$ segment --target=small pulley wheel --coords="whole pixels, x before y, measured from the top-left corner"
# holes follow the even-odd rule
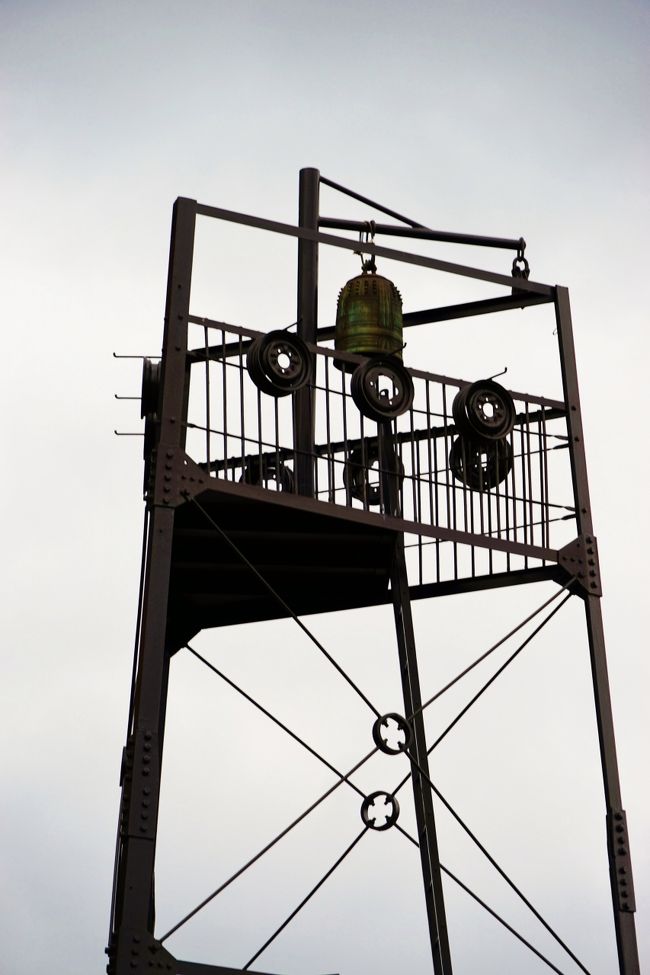
[[[471,441],[460,436],[453,442],[449,456],[449,465],[454,477],[473,490],[486,491],[506,479],[513,466],[513,451],[507,440],[493,442],[483,441]]]
[[[161,363],[152,361],[146,357],[143,361],[141,392],[141,419],[150,414],[155,414],[158,410],[158,403],[161,372]]]
[[[410,726],[404,717],[396,713],[388,713],[377,718],[373,725],[372,733],[373,740],[378,749],[387,754],[392,755],[403,753],[409,748],[412,738],[412,731]],[[396,725],[398,731],[403,738],[403,741],[397,741],[395,745],[391,745],[387,739],[387,733],[390,729],[391,724]]]
[[[361,818],[365,825],[373,830],[382,831],[387,830],[396,823],[400,810],[400,806],[396,797],[384,791],[376,791],[366,797],[361,806]],[[383,809],[381,802],[383,798]]]
[[[262,486],[268,489],[290,493],[294,492],[294,478],[292,470],[274,457],[262,457],[256,456],[249,459],[240,478],[240,483],[245,483]]]
[[[406,412],[412,404],[414,396],[413,381],[408,371],[399,360],[393,357],[371,358],[358,366],[352,375],[351,384],[351,394],[356,406],[363,415],[378,422],[392,419]]]
[[[505,438],[513,428],[515,420],[515,409],[512,397],[506,389],[492,380],[480,380],[462,388],[453,400],[452,411],[454,421],[460,433],[470,438],[496,441]]]
[[[352,450],[345,464],[343,475],[344,484],[350,496],[363,502],[369,506],[377,506],[381,504],[382,497],[380,455],[378,445],[368,445]],[[400,486],[404,479],[404,468],[399,456],[388,446],[385,459],[386,473],[398,476]],[[376,475],[377,480],[370,481],[371,475]]]
[[[307,384],[311,377],[311,362],[308,348],[301,338],[281,330],[274,330],[254,340],[248,350],[246,360],[249,373],[256,386],[263,392],[276,397],[289,395]]]

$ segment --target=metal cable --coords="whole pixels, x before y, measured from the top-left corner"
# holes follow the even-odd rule
[[[353,841],[339,857],[332,866],[309,892],[300,903],[243,967],[242,971],[246,971],[249,967],[266,949],[296,916],[299,912],[307,903],[351,852],[368,830],[366,825]]]
[[[189,500],[201,511],[205,518],[253,573],[287,613],[291,617],[337,671],[377,717],[381,716],[379,712],[357,685],[347,674],[304,623],[300,619],[286,602],[252,563],[248,559],[195,498],[188,493],[184,493],[184,497]]]
[[[411,753],[407,752],[412,765],[416,768],[421,778],[427,782],[435,796],[442,802],[445,807],[481,852],[537,919],[586,975],[590,975],[589,971],[537,910],[505,871],[491,855],[435,785],[428,774],[423,770]]]
[[[377,751],[376,746],[358,762],[342,777],[327,790],[272,840],[192,910],[170,929],[158,940],[162,943],[166,940],[241,875],[275,845],[337,789],[343,782],[348,780],[350,776],[365,764]]]
[[[574,575],[566,582],[548,599],[498,641],[476,659],[441,689],[421,705],[420,709],[414,712],[409,720],[416,716],[419,712],[423,711],[462,678],[490,655],[555,600],[576,580]]]
[[[559,969],[547,958],[526,939],[502,918],[496,911],[491,908],[444,865],[440,864],[441,870],[449,877],[511,933],[558,975],[564,975],[564,973]]]
[[[446,867],[441,863],[439,863],[440,869],[464,890],[519,940],[524,944],[554,970],[560,975],[564,974],[558,969],[524,938],[480,898]],[[419,843],[405,831],[396,824],[396,828],[414,845],[419,849]],[[571,955],[581,967],[583,967],[571,952],[569,951]],[[565,947],[562,942],[559,942]]]
[[[262,713],[272,721],[331,771],[344,781],[365,800],[366,794],[318,752],[298,735],[251,696],[188,644],[184,646],[199,660]]]
[[[463,709],[445,729],[441,735],[436,739],[431,747],[426,751],[429,756],[435,747],[436,748],[452,729],[475,703],[479,698],[515,658],[530,642],[548,622],[562,607],[571,597],[571,592],[562,601],[539,625],[517,648],[499,668],[486,682]],[[392,792],[391,795],[396,795],[399,791],[408,781],[411,777],[410,771]],[[452,684],[449,684],[438,693],[438,697],[446,691]],[[554,598],[559,594],[555,593]],[[460,678],[464,674],[459,674]],[[456,677],[452,683],[455,683]],[[428,704],[432,703],[429,700]],[[479,660],[483,659],[481,656]],[[486,651],[489,653],[492,651]],[[467,671],[463,671],[465,674]]]
[[[320,183],[369,206],[408,225],[412,228],[417,229],[426,229],[423,225],[388,208],[376,202],[321,175],[320,178]]]
[[[538,626],[518,647],[497,671],[491,676],[427,751],[427,757],[436,748],[460,719],[473,705],[494,681],[550,620],[571,597],[570,592],[566,597]],[[422,709],[442,694],[465,673],[492,651],[490,650],[464,671],[424,705]],[[400,782],[396,788],[391,794],[395,796],[411,777],[409,772]],[[558,590],[551,599],[556,599],[562,590]],[[543,605],[547,605],[553,600],[549,600]],[[511,632],[516,632],[523,624]],[[565,584],[570,585],[573,579]],[[504,637],[501,643],[509,637]],[[536,610],[533,616],[540,611]]]
[[[561,603],[556,607],[549,614],[522,643],[494,674],[471,699],[467,704],[427,751],[427,756],[435,749],[458,722],[496,679],[506,668],[543,628],[571,597],[570,592]]]
[[[347,776],[351,773],[346,774],[342,773],[311,746],[251,696],[188,644],[184,647],[236,691],[310,753],[335,774],[365,800],[368,796]],[[418,847],[419,843],[409,833],[396,823],[396,829]],[[371,755],[379,749],[375,748]]]

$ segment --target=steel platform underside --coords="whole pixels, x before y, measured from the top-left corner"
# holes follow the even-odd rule
[[[389,582],[396,540],[404,529],[401,521],[354,509],[336,508],[332,505],[251,486],[219,481],[175,509],[169,608],[168,648],[172,653],[202,629],[284,618],[290,615],[277,596],[298,616],[385,604],[391,601]],[[563,581],[566,575],[557,563],[523,570],[410,586],[412,599],[549,580]]]

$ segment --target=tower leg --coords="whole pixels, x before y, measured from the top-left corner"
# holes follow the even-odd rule
[[[620,975],[639,975],[639,962],[634,919],[634,891],[625,813],[622,806],[600,602],[600,596],[591,594],[589,581],[583,586],[595,704],[607,817],[608,854]],[[556,318],[567,419],[578,531],[588,545],[593,542],[593,524],[589,495],[569,297],[567,288],[557,287],[556,292]]]
[[[124,750],[121,775],[122,790],[112,908],[108,971],[117,975],[139,975],[147,970],[155,920],[154,868],[164,725],[171,649],[168,645],[168,603],[174,521],[174,509],[165,487],[150,488],[148,495],[150,517],[134,696],[127,743]],[[167,483],[158,474],[172,454],[184,445],[187,396],[187,332],[196,210],[196,201],[180,199],[175,202],[172,227],[164,339],[163,373],[157,412],[159,435],[153,462],[156,485]]]

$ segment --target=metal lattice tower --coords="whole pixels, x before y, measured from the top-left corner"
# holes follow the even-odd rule
[[[128,736],[122,762],[122,792],[108,954],[110,975],[143,975],[159,969],[181,975],[229,975],[242,970],[175,959],[164,942],[188,917],[165,934],[156,933],[154,877],[162,753],[170,659],[202,629],[292,617],[372,712],[375,749],[343,772],[317,754],[342,783],[360,794],[363,828],[326,877],[370,829],[398,828],[419,850],[433,969],[436,975],[451,975],[453,946],[449,947],[442,875],[464,886],[440,861],[433,798],[445,801],[430,776],[424,712],[434,699],[422,700],[411,600],[550,580],[558,584],[555,595],[540,607],[540,629],[568,598],[583,601],[588,636],[606,808],[611,890],[620,974],[638,975],[632,872],[625,814],[621,802],[602,625],[600,572],[589,497],[568,291],[528,280],[523,241],[435,232],[309,170],[301,170],[298,227],[179,199],[174,205],[163,348],[160,364],[145,361],[142,402],[145,424],[145,549]],[[402,409],[383,411],[391,396],[370,383],[368,410],[359,410],[359,377],[371,359],[330,348],[334,330],[317,325],[318,261],[320,247],[340,248],[499,286],[500,296],[404,314],[405,327],[548,304],[554,313],[563,386],[562,400],[507,390],[513,419],[496,446],[479,447],[463,432],[458,406],[470,382],[408,367],[412,398]],[[297,239],[297,371],[305,370],[294,388],[278,390],[264,373],[260,349],[269,348],[263,332],[192,314],[190,304],[196,217],[239,225]],[[305,615],[384,604],[393,605],[404,714],[382,714],[309,630]],[[512,249],[516,254],[512,275],[503,275],[376,245],[380,235]],[[377,751],[405,754],[410,773],[393,792],[365,794],[351,776]],[[318,206],[321,183],[390,216],[391,224],[321,217]],[[409,836],[400,825],[397,792],[410,778],[418,836]],[[330,231],[358,232],[360,240],[333,235]],[[517,887],[513,887],[539,920],[551,930]],[[587,971],[563,942],[550,931],[571,958]],[[558,507],[571,511],[571,517],[553,518]],[[461,822],[498,871],[504,872]]]

